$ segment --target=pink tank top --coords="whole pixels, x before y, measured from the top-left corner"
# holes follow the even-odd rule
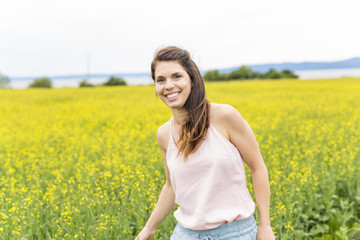
[[[247,218],[253,214],[255,209],[255,204],[246,186],[246,179],[243,162],[240,154],[236,147],[227,139],[210,123],[206,136],[197,151],[189,155],[187,162],[184,162],[181,154],[177,157],[178,148],[174,143],[172,132],[172,121],[173,117],[170,118],[170,139],[166,155],[166,159],[175,196],[175,202],[179,207],[174,214],[177,221],[185,228],[196,230],[203,230],[215,228],[223,224]]]

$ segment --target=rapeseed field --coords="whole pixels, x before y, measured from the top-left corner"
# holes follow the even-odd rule
[[[156,129],[171,117],[171,112],[155,95],[154,86],[119,87],[104,87],[73,89],[48,89],[0,90],[0,239],[133,239],[144,225],[155,205],[165,179],[163,158],[156,142]],[[307,81],[287,80],[271,81],[267,80],[212,83],[206,85],[208,99],[213,102],[230,104],[238,110],[253,129],[269,172],[271,191],[271,214],[272,226],[278,239],[360,239],[360,89],[360,79],[343,78],[336,80],[317,80]],[[169,239],[176,222],[170,214],[159,227],[155,239]],[[253,196],[250,171],[246,169],[249,188]]]

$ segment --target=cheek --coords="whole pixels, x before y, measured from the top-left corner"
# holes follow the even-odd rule
[[[155,87],[156,94],[159,95],[161,94],[162,87],[157,85]]]

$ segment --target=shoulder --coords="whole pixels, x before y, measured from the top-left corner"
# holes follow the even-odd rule
[[[214,122],[224,124],[232,124],[234,121],[237,122],[243,119],[241,115],[237,109],[230,105],[226,104],[224,104],[210,103],[210,110],[211,120]]]
[[[157,138],[158,144],[161,149],[166,151],[168,146],[167,146],[169,141],[170,131],[170,121],[167,121],[167,122],[160,126],[157,131]]]
[[[241,133],[245,126],[246,128],[246,123],[240,114],[233,106],[226,104],[224,104],[210,103],[210,121],[217,130],[225,137],[226,137],[230,142],[232,138],[235,131],[239,131],[239,129]]]

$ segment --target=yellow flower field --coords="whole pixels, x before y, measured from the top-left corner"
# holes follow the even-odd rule
[[[0,90],[0,239],[133,239],[143,226],[155,205],[165,179],[163,158],[156,142],[156,129],[171,117],[171,112],[155,95],[154,86],[103,87],[74,89],[50,89]],[[208,99],[213,102],[229,104],[237,108],[253,129],[269,172],[272,196],[271,201],[271,220],[278,239],[360,239],[360,177],[360,79],[352,78],[334,80],[317,80],[307,81],[287,80],[271,81],[267,80],[212,83],[206,85]],[[169,239],[176,222],[171,214],[159,227],[155,239]],[[248,186],[252,193],[251,175],[247,168]]]

